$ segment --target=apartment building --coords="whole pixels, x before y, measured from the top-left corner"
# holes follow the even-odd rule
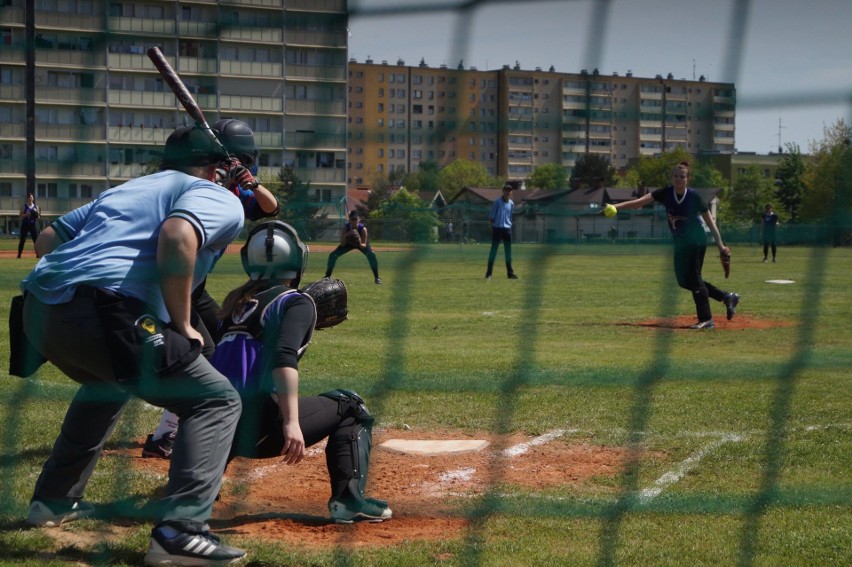
[[[160,46],[211,122],[221,117],[236,117],[252,126],[259,149],[260,175],[276,173],[283,165],[291,165],[299,177],[310,182],[316,200],[332,209],[346,194],[346,126],[347,2],[341,0],[5,0],[0,3],[0,210],[5,233],[17,229],[17,214],[27,192],[32,192],[48,217],[84,204],[108,188],[154,170],[166,136],[189,119],[146,55],[149,46]]]
[[[597,72],[559,73],[554,70],[522,70],[518,65],[485,72],[472,68],[430,68],[423,61],[417,66],[350,60],[349,65],[349,124],[347,185],[352,189],[368,187],[377,174],[382,175],[394,170],[417,171],[421,161],[436,161],[441,167],[459,158],[482,162],[491,173],[515,182],[527,179],[537,165],[557,163],[569,168],[586,152],[607,156],[616,168],[626,168],[629,160],[681,147],[694,154],[704,151],[734,152],[735,129],[735,85],[709,82],[703,76],[697,80],[674,79],[672,75],[649,78],[634,77],[632,73],[604,75]]]

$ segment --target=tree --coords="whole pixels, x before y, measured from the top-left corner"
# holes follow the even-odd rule
[[[843,212],[835,209],[839,206],[848,206],[848,201],[838,194],[838,178],[841,171],[841,161],[847,149],[848,140],[852,134],[852,129],[840,118],[835,124],[824,129],[824,139],[818,142],[812,142],[810,149],[810,158],[802,179],[807,189],[802,198],[800,214],[801,220],[810,222],[823,223]]]
[[[789,220],[793,222],[797,221],[800,206],[805,189],[804,178],[806,167],[805,161],[800,151],[799,146],[793,143],[787,143],[787,153],[780,163],[777,170],[775,195],[781,206],[779,208],[789,216]]]
[[[490,175],[484,165],[478,162],[464,159],[457,159],[442,169],[438,174],[439,185],[445,198],[449,201],[458,194],[463,187],[502,186],[501,180]]]
[[[563,189],[568,186],[568,176],[565,168],[560,164],[545,164],[535,167],[529,179],[529,187],[534,188],[549,189],[553,190]]]
[[[678,147],[671,151],[662,153],[658,156],[652,157],[641,157],[631,169],[635,169],[638,174],[640,185],[644,187],[652,188],[668,186],[671,182],[672,171],[677,164],[683,162],[693,163],[693,158],[685,149]],[[694,177],[695,172],[693,170],[690,177]],[[689,184],[693,184],[691,179]]]
[[[370,218],[396,220],[401,222],[402,233],[397,236],[402,240],[411,240],[419,242],[432,242],[436,240],[437,234],[436,228],[439,224],[436,213],[414,194],[410,193],[405,188],[401,188],[388,198],[379,204],[378,208],[371,213]],[[387,225],[384,231],[388,232]],[[386,234],[385,239],[390,235]]]
[[[582,187],[587,188],[611,187],[615,185],[616,181],[616,170],[607,157],[601,155],[586,153],[576,161],[571,173],[570,182],[571,189],[577,189]]]
[[[309,241],[319,234],[334,223],[328,220],[328,212],[318,213],[323,207],[310,197],[310,182],[303,182],[294,172],[292,167],[284,166],[269,184],[263,183],[278,199],[280,206],[280,212],[278,216],[293,226],[302,237]]]
[[[415,174],[419,181],[419,190],[434,193],[438,191],[440,186],[439,177],[440,168],[437,162],[433,161],[425,161],[420,162],[418,170]]]
[[[773,192],[773,186],[771,181],[765,178],[759,166],[751,165],[746,168],[745,172],[739,175],[727,199],[723,201],[720,207],[720,216],[725,220],[733,222],[743,222],[751,224],[759,221],[764,208],[765,203],[769,201]]]

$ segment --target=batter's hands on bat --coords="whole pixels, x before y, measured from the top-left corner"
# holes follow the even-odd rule
[[[246,167],[236,158],[232,158],[224,164],[224,167],[216,172],[224,172],[223,181],[227,188],[236,194],[239,186],[245,189],[253,189],[257,187],[258,183],[256,179]]]
[[[305,456],[305,443],[301,429],[297,422],[291,425],[285,422],[283,425],[284,443],[282,452],[283,461],[287,464],[296,464],[302,461]]]

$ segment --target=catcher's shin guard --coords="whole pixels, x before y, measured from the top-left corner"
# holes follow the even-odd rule
[[[338,411],[342,424],[350,420],[351,425],[344,425],[329,436],[326,451],[326,460],[331,482],[332,500],[344,500],[352,498],[362,502],[365,498],[365,490],[367,481],[372,443],[372,427],[374,419],[367,409],[362,398],[353,391],[338,389],[321,395],[338,401]]]

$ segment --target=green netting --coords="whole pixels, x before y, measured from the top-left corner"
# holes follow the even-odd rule
[[[791,326],[700,336],[656,327],[640,340],[627,324],[648,317],[667,318],[690,310],[687,296],[671,284],[667,224],[657,211],[640,211],[611,220],[556,205],[531,211],[516,223],[515,260],[522,279],[517,287],[481,288],[490,234],[486,204],[417,208],[366,221],[387,283],[378,291],[363,284],[367,264],[354,253],[340,260],[337,272],[352,282],[354,332],[315,345],[306,357],[307,383],[314,391],[343,386],[359,389],[381,422],[394,426],[408,421],[421,430],[448,429],[505,436],[536,435],[559,428],[577,428],[576,443],[626,448],[624,464],[611,477],[573,491],[570,485],[536,490],[505,486],[506,457],[490,463],[488,493],[460,505],[455,513],[471,521],[454,551],[456,564],[538,563],[530,557],[542,546],[548,564],[566,559],[556,550],[573,545],[578,531],[594,534],[586,558],[599,565],[655,563],[655,552],[642,552],[643,529],[688,555],[692,547],[676,537],[680,526],[710,518],[708,531],[729,530],[724,556],[740,564],[809,564],[815,551],[825,563],[848,564],[852,484],[849,474],[850,387],[848,251],[849,208],[852,159],[849,149],[837,170],[834,213],[809,223],[783,225],[777,230],[782,264],[788,254],[790,270],[775,272],[797,282],[788,295],[764,284],[771,276],[759,271],[760,239],[757,226],[720,226],[724,239],[736,249],[731,284],[748,289],[746,314],[769,320],[792,319]],[[33,379],[22,381],[6,376],[0,390],[0,494],[0,536],[12,561],[39,561],[39,544],[13,543],[38,470],[55,438],[64,407],[76,388],[55,369],[47,367]],[[157,416],[136,402],[128,407],[108,447],[114,451],[87,491],[104,508],[104,518],[141,523],[152,517],[143,503],[158,493],[164,481],[136,475],[125,452],[139,450],[135,440],[149,430]],[[133,144],[136,135],[157,138],[171,123],[150,134],[127,130],[127,143],[115,143],[110,154],[81,150],[38,165],[71,179],[76,171],[107,172],[108,164],[150,166],[157,158],[153,144]],[[350,1],[349,18],[379,18],[390,13],[453,13],[459,18],[452,51],[463,54],[479,8],[500,6],[501,2],[404,3],[369,9]],[[652,499],[654,481],[693,456],[703,435],[752,439],[745,447],[714,453],[704,473],[684,473],[684,486]],[[333,245],[339,226],[317,215],[318,203],[295,200],[284,216],[313,242]],[[752,2],[739,0],[732,11],[724,76],[737,78],[747,43],[746,17]],[[588,68],[595,67],[606,44],[618,40],[607,35],[607,19],[618,4],[599,0],[587,41]],[[225,257],[210,279],[217,299],[243,279],[238,262]],[[383,552],[357,557],[339,540],[340,553],[303,562],[382,565]],[[5,306],[27,269],[11,260],[1,260]],[[108,547],[83,558],[95,563],[138,561]],[[112,39],[108,25],[81,57],[101,65],[97,49]],[[99,85],[77,84],[75,102],[98,102]],[[74,124],[82,140],[105,137],[105,125]],[[320,278],[325,254],[315,251],[308,278]],[[827,101],[803,95],[784,102],[804,107]],[[210,39],[242,27],[231,22],[208,30]],[[22,171],[23,160],[2,160],[3,174]],[[341,217],[344,201],[325,201],[320,208]],[[790,547],[779,553],[769,539],[791,535]],[[533,519],[540,532],[514,549]],[[3,57],[27,55],[22,46],[2,46]],[[748,100],[751,108],[777,103],[776,96]],[[454,223],[454,241],[445,244],[448,221]],[[560,521],[555,530],[539,527],[551,518]],[[406,556],[408,564],[437,559]],[[807,519],[819,515],[826,529]],[[671,565],[679,561],[670,557],[656,560]],[[818,440],[801,439],[811,430]]]

